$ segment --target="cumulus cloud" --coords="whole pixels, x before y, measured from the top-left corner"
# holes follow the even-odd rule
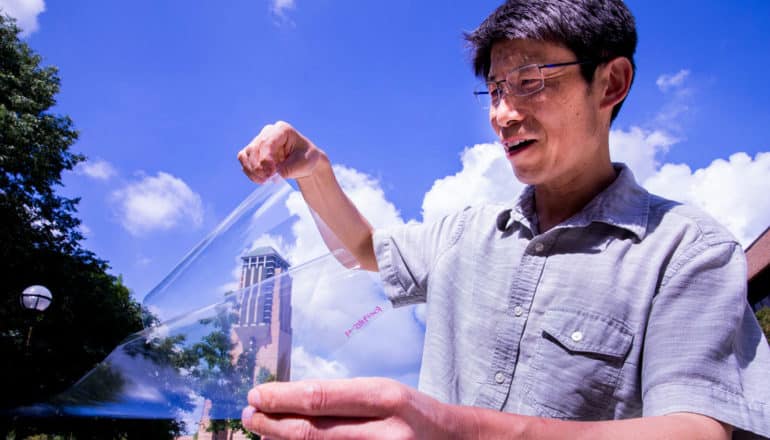
[[[38,15],[45,11],[45,4],[44,0],[0,0],[0,13],[6,14],[16,19],[18,26],[22,29],[21,36],[27,36],[39,29]]]
[[[658,77],[655,83],[662,92],[666,92],[674,88],[681,87],[686,79],[690,75],[690,71],[687,69],[683,69],[678,72],[674,74],[663,74]]]
[[[292,380],[315,379],[336,379],[350,377],[348,370],[344,365],[337,361],[324,359],[309,353],[302,347],[297,347],[292,350],[291,358]]]
[[[351,168],[339,165],[334,165],[334,171],[343,190],[350,198],[363,215],[368,218],[375,228],[383,227],[387,227],[403,223],[399,212],[393,204],[387,200],[383,191],[378,181],[370,176]]]
[[[140,235],[154,231],[169,230],[182,225],[187,226],[198,227],[202,224],[203,210],[201,198],[182,180],[164,172],[160,172],[155,176],[146,176],[139,180],[128,185],[112,193],[112,200],[115,205],[118,217],[124,228],[134,235]]]
[[[300,269],[292,278],[294,343],[296,347],[304,347],[307,352],[325,360],[338,362],[350,376],[381,376],[394,377],[401,374],[418,370],[422,351],[423,329],[408,307],[394,310],[385,297],[377,273],[344,270],[332,259],[325,259],[308,266],[305,273]]]
[[[628,130],[614,129],[610,133],[610,156],[613,161],[626,163],[633,172],[638,182],[643,182],[656,173],[659,166],[659,158],[668,151],[671,146],[678,142],[677,138],[661,129],[647,130],[637,127],[632,127]]]
[[[292,245],[286,242],[283,236],[279,235],[263,234],[254,240],[244,254],[250,254],[262,247],[270,247],[272,248],[281,255],[287,255],[289,250]],[[241,265],[240,257],[237,258],[238,268],[236,275],[240,277],[240,263]]]
[[[714,217],[729,229],[744,246],[748,245],[767,227],[770,220],[770,200],[767,196],[770,192],[770,152],[759,153],[753,159],[747,154],[742,152],[731,155],[727,160],[721,159],[715,160],[707,167],[693,171],[685,164],[666,164],[653,176],[646,181],[644,186],[650,191],[668,198],[698,206]]]
[[[380,375],[413,381],[418,371],[422,348],[423,330],[417,318],[408,308],[394,311],[386,299],[377,274],[361,271],[347,271],[333,257],[315,258],[329,253],[308,208],[298,191],[288,195],[285,205],[294,220],[288,237],[278,238],[271,234],[258,240],[261,244],[270,243],[283,248],[286,257],[295,267],[292,277],[294,344],[295,348],[292,354],[292,378],[319,377],[329,378],[368,375]],[[395,206],[388,200],[378,181],[365,173],[340,165],[334,165],[334,171],[343,190],[367,219],[377,228],[403,224],[404,222]],[[377,311],[375,319],[370,319],[357,331],[346,334],[360,319]],[[300,266],[311,260],[315,260],[313,264]]]
[[[486,143],[467,148],[462,152],[460,160],[462,167],[458,173],[436,180],[430,190],[425,194],[422,205],[422,214],[424,222],[431,222],[451,213],[458,211],[466,207],[486,202],[504,203],[513,201],[523,186],[515,178],[510,164],[504,156],[503,147],[499,144],[492,144]]]
[[[388,227],[404,223],[399,212],[393,204],[387,200],[379,182],[375,179],[354,169],[339,165],[334,165],[334,171],[343,190],[359,210],[372,224],[376,228]],[[286,246],[288,260],[296,265],[324,255],[329,251],[320,234],[312,215],[300,193],[296,192],[290,195],[286,203],[288,209],[291,215],[297,216],[299,220],[293,224],[292,231],[295,241],[293,246]]]
[[[75,171],[77,174],[82,175],[98,180],[108,180],[112,177],[117,174],[115,169],[109,162],[99,159],[101,160],[82,162],[76,166]]]

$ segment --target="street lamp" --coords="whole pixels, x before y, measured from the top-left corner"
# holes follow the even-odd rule
[[[22,307],[29,310],[35,310],[41,312],[45,311],[49,306],[52,301],[52,295],[49,289],[44,286],[38,285],[28,286],[22,293],[20,300]]]
[[[49,289],[41,285],[33,285],[26,288],[22,293],[20,299],[20,303],[22,307],[28,310],[41,313],[48,308],[52,301],[52,295]],[[31,324],[28,331],[26,342],[26,348],[29,349],[33,326],[35,324]]]

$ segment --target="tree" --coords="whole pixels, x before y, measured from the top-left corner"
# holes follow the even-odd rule
[[[761,327],[767,339],[770,343],[770,307],[764,307],[756,312],[756,316]]]
[[[212,403],[210,424],[207,428],[208,432],[221,433],[229,433],[231,439],[233,432],[238,432],[250,439],[259,440],[259,436],[245,430],[239,418],[229,418],[233,415],[240,414],[249,390],[254,386],[254,372],[256,367],[256,355],[254,346],[239,355],[234,363],[232,355],[235,345],[230,336],[232,326],[237,322],[238,315],[237,311],[220,313],[215,320],[201,320],[202,325],[212,325],[215,329],[186,351],[189,358],[197,359],[198,368],[193,372],[199,382],[202,395]],[[271,381],[277,379],[265,367],[259,367],[256,384]]]
[[[52,66],[41,66],[41,57],[19,38],[20,30],[14,21],[0,12],[0,281],[0,352],[3,358],[0,376],[0,409],[41,401],[65,389],[100,361],[126,336],[142,328],[142,311],[121,279],[108,273],[109,265],[82,246],[76,209],[78,199],[62,197],[56,193],[63,173],[85,159],[69,150],[79,136],[70,117],[50,113],[60,84],[57,69]],[[33,424],[18,419],[12,429],[7,418],[0,421],[0,438],[14,428],[17,439],[36,432],[50,432],[58,426],[68,432],[81,432],[78,438],[118,438],[133,432],[141,438],[168,438],[178,431],[175,424],[167,421],[140,423],[82,420],[55,421],[36,420]],[[54,300],[43,319],[25,314],[19,304],[19,296],[23,289],[32,284],[45,284],[54,294]],[[28,341],[27,334],[34,324],[34,336]]]

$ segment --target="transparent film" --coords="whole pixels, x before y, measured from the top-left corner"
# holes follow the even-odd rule
[[[422,350],[424,324],[420,307],[392,308],[383,291],[377,274],[357,269],[355,261],[343,248],[330,251],[317,229],[325,226],[310,212],[301,195],[280,178],[260,186],[176,266],[144,299],[146,328],[123,341],[111,354],[70,388],[45,403],[14,409],[17,416],[91,416],[140,419],[149,418],[175,419],[184,423],[187,430],[193,433],[204,419],[239,419],[249,389],[258,383],[316,378],[327,379],[366,376],[390,377],[412,386],[416,385]]]

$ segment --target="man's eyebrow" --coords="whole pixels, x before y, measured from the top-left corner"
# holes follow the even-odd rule
[[[522,53],[524,54],[519,54],[519,58],[516,66],[508,70],[510,71],[526,65],[533,64],[540,64],[542,63],[535,61],[544,58],[538,53],[532,54],[526,53]],[[489,72],[486,79],[487,82],[497,82],[494,75],[492,73],[492,68]]]

